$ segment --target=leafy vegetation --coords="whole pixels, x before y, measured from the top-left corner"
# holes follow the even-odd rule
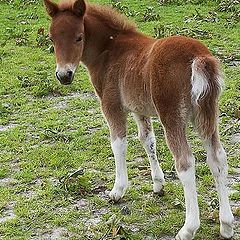
[[[5,240],[10,239],[162,239],[172,239],[184,222],[184,204],[183,191],[175,173],[173,160],[164,140],[163,131],[157,119],[153,119],[158,143],[158,156],[166,177],[165,195],[161,197],[152,195],[150,170],[145,152],[137,139],[136,126],[133,120],[129,116],[129,146],[127,158],[130,186],[123,200],[118,205],[108,201],[108,191],[112,188],[114,180],[114,160],[110,147],[107,126],[103,118],[86,70],[80,67],[73,84],[67,87],[61,85],[54,79],[55,61],[51,44],[48,37],[49,18],[46,14],[42,2],[38,0],[0,0],[0,114],[0,238]],[[240,90],[239,1],[235,0],[186,0],[130,0],[92,0],[91,2],[111,5],[135,21],[142,32],[159,38],[177,34],[198,38],[208,46],[213,53],[221,60],[225,77],[226,87],[220,102],[220,129],[223,143],[227,151],[229,162],[229,186],[231,190],[231,203],[236,219],[235,225],[236,239],[240,238],[239,215],[240,193],[239,183],[240,173],[239,133],[240,125]],[[197,161],[197,179],[202,223],[195,239],[219,239],[218,202],[213,180],[205,161],[206,156],[201,143],[190,127],[189,136]]]

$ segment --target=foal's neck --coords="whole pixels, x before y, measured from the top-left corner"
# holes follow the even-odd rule
[[[125,20],[123,17],[123,24],[119,26],[116,26],[115,19],[110,17],[108,21],[102,17],[103,13],[99,11],[99,17],[95,12],[94,14],[89,10],[85,17],[84,23],[85,31],[85,44],[83,53],[82,58],[82,62],[87,66],[89,70],[97,65],[102,63],[104,56],[106,56],[108,51],[114,47],[119,48],[120,46],[116,44],[117,40],[125,38],[129,38],[130,34],[132,36],[138,35],[144,38],[144,35],[137,32],[133,24],[126,22],[127,27],[125,29]],[[116,14],[116,18],[120,18],[120,24],[121,22],[121,16],[117,15]],[[123,52],[124,52],[124,48],[121,48]]]
[[[86,16],[85,19],[85,40],[83,53],[82,57],[82,61],[87,67],[91,67],[100,55],[107,49],[109,44],[111,41],[112,31],[105,26],[99,22],[94,18],[91,16]]]

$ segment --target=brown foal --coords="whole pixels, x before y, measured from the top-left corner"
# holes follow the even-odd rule
[[[214,176],[219,197],[220,207],[220,232],[223,237],[230,239],[233,235],[233,216],[231,210],[226,186],[227,170],[226,154],[220,142],[218,128],[218,100],[223,83],[218,61],[214,58],[206,47],[198,41],[187,37],[175,36],[158,40],[138,32],[134,24],[109,7],[100,6],[87,3],[83,0],[69,1],[63,1],[58,4],[54,3],[49,0],[44,0],[47,11],[52,19],[50,30],[50,36],[54,45],[57,64],[56,77],[63,84],[70,84],[80,61],[86,66],[90,74],[92,83],[100,100],[102,109],[110,129],[111,144],[115,159],[116,169],[116,177],[114,186],[110,194],[110,198],[116,201],[123,197],[128,183],[127,168],[125,158],[127,146],[127,112],[132,112],[137,123],[139,131],[139,137],[147,153],[150,163],[153,182],[153,191],[157,193],[161,192],[164,184],[164,175],[157,159],[155,138],[151,122],[151,116],[157,115],[160,119],[165,132],[166,140],[175,160],[176,170],[183,185],[186,207],[186,215],[185,224],[177,234],[176,239],[189,240],[193,238],[200,224],[195,178],[195,160],[187,140],[185,131],[188,122],[192,121],[196,129],[203,140],[207,151],[207,162]]]

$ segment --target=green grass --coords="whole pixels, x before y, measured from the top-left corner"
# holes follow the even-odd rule
[[[83,67],[80,68],[72,85],[67,87],[61,85],[54,79],[55,61],[47,35],[49,23],[49,18],[45,13],[42,1],[0,0],[0,129],[0,239],[47,239],[51,237],[59,239],[113,239],[153,239],[172,239],[184,222],[184,205],[183,190],[176,177],[173,160],[165,143],[162,129],[156,118],[154,123],[158,144],[158,155],[167,180],[165,190],[166,194],[162,197],[153,196],[151,182],[150,171],[145,153],[137,139],[136,126],[131,117],[129,117],[129,145],[127,158],[130,186],[122,202],[118,204],[110,204],[106,191],[112,188],[114,180],[114,160],[110,147],[108,130],[86,71]],[[153,36],[160,37],[176,34],[182,34],[198,38],[207,45],[214,54],[220,58],[225,75],[226,87],[220,102],[220,129],[223,142],[228,154],[230,173],[231,202],[237,219],[239,219],[240,187],[239,189],[240,143],[234,140],[240,128],[240,99],[240,59],[239,36],[240,32],[239,5],[230,4],[226,1],[183,0],[152,1],[124,0],[115,2],[115,6],[137,23],[139,30]],[[199,201],[201,212],[201,226],[195,239],[218,239],[219,233],[219,225],[217,217],[218,205],[212,177],[205,161],[205,153],[200,141],[190,128],[189,137],[197,160],[197,174]],[[239,222],[237,220],[235,226],[237,234],[235,239],[240,239]],[[110,4],[112,1],[95,1],[100,4]],[[78,169],[82,169],[84,173],[78,172],[71,176]],[[38,33],[40,28],[45,30],[43,34]]]

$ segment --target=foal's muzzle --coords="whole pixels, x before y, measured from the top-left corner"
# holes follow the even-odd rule
[[[60,82],[60,83],[64,85],[68,85],[72,83],[77,66],[76,64],[69,63],[67,64],[57,64],[56,73],[56,77]]]
[[[63,72],[59,71],[56,71],[56,77],[60,82],[60,83],[64,85],[68,85],[72,83],[74,75],[74,72],[72,70],[68,70]]]

